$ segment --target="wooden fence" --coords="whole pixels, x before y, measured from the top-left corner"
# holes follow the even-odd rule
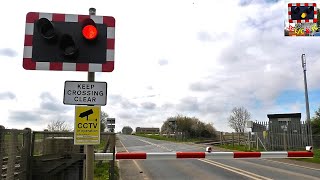
[[[31,135],[31,129],[18,130],[12,129],[9,130],[4,128],[3,126],[0,126],[0,179],[17,179],[21,180],[25,179],[29,174],[30,155]]]
[[[0,180],[27,180],[25,179],[34,180],[42,179],[51,180],[58,180],[62,179],[65,180],[84,179],[85,175],[84,167],[85,163],[85,150],[82,145],[74,145],[73,138],[74,132],[59,132],[37,131],[31,131],[31,129],[27,128],[23,130],[7,129],[0,125]],[[101,144],[95,146],[95,152],[113,152],[115,143],[115,134],[111,133],[101,132]],[[114,171],[114,166],[110,166],[110,171]],[[114,162],[109,164],[114,164]]]

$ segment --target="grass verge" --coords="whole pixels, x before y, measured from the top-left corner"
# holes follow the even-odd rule
[[[320,149],[314,149],[314,157],[313,158],[303,159],[295,159],[295,160],[307,162],[315,163],[320,164]]]
[[[195,142],[203,140],[204,139],[195,138],[187,139],[183,139],[177,138],[177,139],[173,137],[168,137],[155,134],[134,134],[137,136],[149,138],[158,140],[162,140],[176,142]]]
[[[233,150],[248,152],[253,152],[262,151],[264,150],[259,148],[258,151],[256,148],[252,148],[249,150],[248,146],[242,145],[233,145],[235,146],[231,145],[219,145],[218,147],[226,149]]]
[[[98,161],[96,162],[95,163],[94,176],[94,180],[109,180],[109,171],[110,161],[104,161],[100,162]],[[119,170],[117,166],[116,165],[115,163],[115,179],[119,179]]]

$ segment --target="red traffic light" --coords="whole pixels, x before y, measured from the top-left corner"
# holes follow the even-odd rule
[[[82,32],[83,36],[88,40],[93,40],[97,37],[98,33],[98,31],[96,27],[92,25],[87,25],[83,27]]]
[[[85,19],[82,23],[82,34],[84,38],[88,40],[92,40],[96,39],[98,34],[98,30],[96,26],[96,24],[92,19],[88,18],[89,19]]]

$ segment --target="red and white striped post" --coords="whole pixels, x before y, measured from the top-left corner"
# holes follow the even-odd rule
[[[181,159],[227,159],[250,158],[256,159],[277,158],[313,158],[313,152],[303,151],[271,151],[269,152],[210,152],[153,152],[148,153],[144,152],[120,152],[116,153],[116,160],[160,160]],[[95,153],[95,160],[112,160],[112,153]]]

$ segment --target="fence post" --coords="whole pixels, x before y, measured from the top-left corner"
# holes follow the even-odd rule
[[[223,138],[222,140],[223,136],[222,138],[223,134],[224,133],[220,132],[220,145],[223,145]]]
[[[110,178],[111,180],[115,180],[115,151],[116,139],[116,135],[114,132],[112,141],[112,145],[111,148],[112,146],[113,155],[113,159],[111,160],[110,171],[110,176],[111,174]]]
[[[248,140],[249,144],[248,142],[249,148],[250,151],[251,149],[251,132],[248,132]]]
[[[286,131],[284,131],[283,136],[284,150],[287,151],[287,144],[286,135]]]
[[[4,144],[5,146],[4,142],[5,138],[5,134],[2,130],[6,129],[5,128],[4,126],[0,125],[0,179],[2,179],[2,171],[3,159],[5,147]]]
[[[256,149],[259,150],[259,145],[258,136],[258,132],[256,132]]]
[[[8,164],[7,165],[7,174],[6,179],[14,179],[15,166],[16,162],[17,150],[17,143],[18,139],[17,136],[17,132],[16,130],[12,130],[11,132],[11,136],[9,144],[10,144],[9,147]]]
[[[237,133],[238,137],[238,144],[240,147],[241,143],[240,138],[240,133]]]
[[[234,148],[234,132],[232,132],[232,145]]]
[[[23,165],[25,166],[23,166],[26,172],[25,174],[24,172],[24,177],[26,177],[26,179],[30,179],[32,172],[31,174],[30,168],[31,170],[30,161],[32,160],[31,157],[31,130],[32,129],[28,128],[23,129],[27,131],[28,132],[24,132],[23,137]],[[22,179],[24,179],[23,177]]]

